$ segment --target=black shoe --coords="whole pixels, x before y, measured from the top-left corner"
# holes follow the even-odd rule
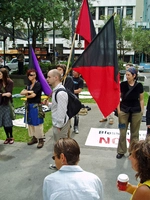
[[[85,106],[85,109],[86,107],[89,112],[91,109],[89,106]]]
[[[116,156],[117,159],[121,159],[124,155],[125,154],[119,154],[119,152]]]

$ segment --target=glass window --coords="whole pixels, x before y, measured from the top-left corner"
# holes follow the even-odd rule
[[[108,7],[108,15],[111,16],[114,12],[114,7]]]
[[[99,7],[99,19],[103,19],[103,18],[105,15],[105,7]]]
[[[133,7],[126,7],[126,15],[127,17],[132,19],[133,17]]]
[[[123,7],[117,7],[117,15],[120,15],[121,11],[122,8],[122,18],[123,16]]]
[[[93,7],[91,10],[92,19],[95,20],[96,20],[96,7]]]

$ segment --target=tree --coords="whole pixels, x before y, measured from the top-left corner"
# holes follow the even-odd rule
[[[23,31],[27,31],[24,29],[28,29],[32,38],[32,45],[34,49],[36,46],[36,42],[37,38],[43,36],[47,32],[52,30],[61,29],[64,35],[67,36],[71,33],[68,30],[70,26],[70,23],[69,18],[71,15],[71,11],[73,6],[77,7],[77,4],[72,0],[73,1],[65,0],[23,0],[25,1],[19,0],[12,0],[8,3],[6,0],[0,0],[0,2],[3,1],[3,5],[5,1],[6,1],[6,4],[2,7],[3,13],[4,14],[0,13],[0,20],[1,24],[5,25],[9,24],[13,24],[14,19],[15,21],[15,27]]]
[[[143,54],[150,55],[150,30],[148,30],[140,28],[136,28],[133,34],[132,41],[132,47],[134,50],[136,52],[140,54]]]

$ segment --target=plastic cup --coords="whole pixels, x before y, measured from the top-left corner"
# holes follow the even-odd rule
[[[126,191],[127,186],[129,179],[128,175],[124,174],[120,174],[119,176],[118,174],[117,183],[118,181],[118,186],[119,190],[124,191]]]

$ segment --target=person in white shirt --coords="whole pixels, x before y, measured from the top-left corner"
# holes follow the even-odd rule
[[[79,159],[80,153],[80,148],[78,144],[74,139],[70,138],[62,138],[58,140],[54,146],[54,154],[52,158],[55,160],[56,167],[59,170],[45,177],[43,184],[43,199],[46,200],[103,200],[103,188],[101,180],[94,174],[83,170],[80,166],[78,166]]]
[[[46,102],[44,103],[46,104],[51,108],[52,118],[53,129],[53,133],[54,141],[56,142],[61,138],[67,138],[69,134],[70,126],[70,122],[69,118],[67,114],[68,96],[68,94],[64,91],[59,91],[56,96],[56,100],[55,97],[56,91],[60,88],[64,88],[61,81],[61,76],[60,72],[56,69],[53,69],[48,72],[47,78],[47,82],[51,85],[53,89],[52,98],[52,103]],[[51,170],[57,168],[53,165],[50,165]],[[56,101],[57,98],[57,103]]]

